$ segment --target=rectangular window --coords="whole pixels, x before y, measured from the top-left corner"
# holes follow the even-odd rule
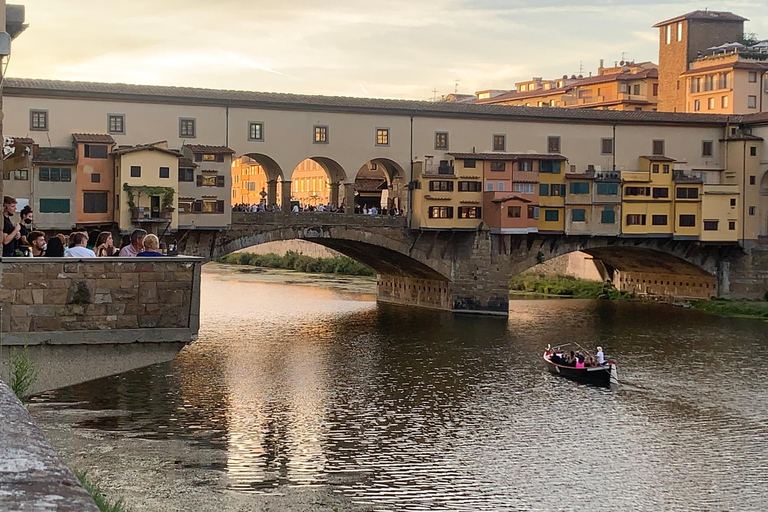
[[[554,222],[559,221],[559,211],[557,210],[552,210],[546,209],[544,219],[545,217],[545,221]]]
[[[453,218],[453,207],[447,206],[433,206],[428,208],[428,218]]]
[[[663,140],[653,140],[652,145],[652,147],[653,155],[662,156],[664,155],[665,151],[665,141]]]
[[[159,167],[159,178],[169,178],[170,176],[170,168],[168,167]]]
[[[676,193],[676,199],[697,199],[699,195],[697,188],[685,187],[678,187]]]
[[[248,141],[263,142],[264,140],[264,122],[248,122]]]
[[[550,153],[559,153],[561,150],[561,138],[558,136],[549,136],[547,144],[549,154]]]
[[[48,110],[30,110],[30,130],[37,131],[48,131]]]
[[[504,182],[497,182],[497,191],[503,191],[505,190],[505,186]]]
[[[104,159],[108,158],[108,146],[104,145],[84,144],[84,156],[87,158]]]
[[[671,44],[672,40],[672,25],[667,25],[666,28],[666,44]]]
[[[667,224],[667,215],[652,215],[652,225],[661,226],[666,226]]]
[[[712,157],[713,155],[713,141],[702,141],[702,156],[705,157]]]
[[[493,151],[506,151],[506,135],[493,135]]]
[[[678,42],[682,41],[683,31],[683,26],[682,22],[678,22],[677,25],[677,40]]]
[[[750,149],[750,156],[757,156],[757,146],[751,146]]]
[[[435,145],[434,150],[449,150],[449,132],[435,132]]]
[[[669,164],[665,164],[663,165],[662,166],[663,174],[669,174],[670,172],[670,166]]]
[[[723,108],[727,108],[729,104],[729,97],[727,96],[722,96],[721,101],[721,107]]]
[[[196,138],[196,120],[193,118],[179,118],[179,138]]]
[[[619,187],[617,183],[597,183],[597,195],[618,195],[618,189]]]
[[[713,98],[708,98],[708,110],[714,110],[715,106],[715,99]]]
[[[46,167],[41,167],[39,170],[38,178],[39,176],[39,181],[50,181],[50,169]]]
[[[613,153],[613,139],[611,138],[605,138],[601,139],[601,154],[606,155],[612,155]]]
[[[313,143],[318,144],[326,144],[329,142],[328,133],[328,126],[321,125],[317,125],[313,127]]]
[[[586,213],[585,209],[574,209],[570,211],[572,212],[572,221],[575,222],[585,222],[586,218]]]
[[[465,169],[468,168],[476,168],[476,160],[472,159],[467,159],[463,160],[463,166]]]
[[[736,222],[734,221],[729,221],[729,230],[735,230],[736,228]]]
[[[490,164],[490,171],[505,171],[506,163],[502,161],[491,161]]]
[[[108,192],[84,192],[83,197],[83,213],[107,213],[108,205]]]
[[[717,231],[718,229],[719,221],[717,220],[704,220],[703,223],[703,229],[706,231]]]
[[[429,181],[429,191],[454,191],[454,185],[453,181],[447,180],[442,180],[438,181]]]
[[[217,201],[205,200],[202,203],[202,212],[200,213],[217,213]]]
[[[194,170],[187,168],[180,168],[178,175],[178,181],[183,182],[194,182]]]
[[[549,185],[547,184],[540,184],[539,187],[539,195],[542,196],[549,196]]]
[[[753,71],[750,71],[748,75],[748,79],[749,83],[756,83],[757,81],[757,72]]]
[[[545,173],[560,174],[561,170],[561,162],[557,160],[540,160],[540,172]]]
[[[217,185],[217,177],[216,175],[206,176],[200,175],[199,178],[199,182],[198,186],[216,187]]]
[[[530,219],[534,219],[538,220],[539,218],[540,210],[538,206],[528,206],[527,209],[527,218]]]
[[[749,95],[748,98],[748,108],[753,109],[757,108],[757,97],[753,95]]]
[[[125,134],[125,116],[122,114],[108,114],[108,134]]]
[[[130,176],[133,177],[141,177],[141,166],[131,166],[130,169]]]
[[[755,185],[756,183],[756,176],[752,175],[749,178],[749,184],[751,185]]]
[[[517,170],[523,172],[532,172],[533,170],[533,161],[531,160],[520,160],[517,164]]]
[[[40,213],[70,213],[70,199],[40,199],[40,207],[39,209]]]
[[[569,193],[572,194],[589,194],[589,183],[581,182],[570,182]]]
[[[508,216],[510,218],[521,218],[522,216],[522,207],[520,206],[509,206],[507,210]]]
[[[463,206],[458,208],[458,218],[463,219],[477,219],[481,218],[481,207],[473,207]]]
[[[28,181],[28,171],[29,170],[25,169],[14,170],[14,180],[27,181]]]
[[[478,181],[460,181],[458,184],[458,191],[477,192],[482,191],[482,182]]]
[[[389,146],[389,128],[376,128],[376,146]]]
[[[659,84],[657,83],[653,83],[652,86],[652,95],[654,96],[658,96],[659,88]]]
[[[649,187],[637,187],[629,186],[625,188],[624,195],[627,196],[649,196],[651,192]]]
[[[626,221],[627,225],[646,225],[646,214],[628,214],[626,217]]]
[[[601,213],[601,224],[615,224],[616,220],[615,212],[612,206],[605,206],[603,211]]]
[[[679,225],[682,227],[695,227],[696,223],[696,216],[694,215],[681,214],[679,217]]]
[[[494,187],[493,182],[486,182],[486,191],[494,191]]]
[[[660,164],[652,164],[652,172],[655,173],[659,173],[660,169]]]
[[[736,200],[735,198],[731,198],[730,201],[730,205],[731,207],[735,207],[736,205]]]
[[[641,94],[641,88],[639,84],[635,84],[634,86],[633,84],[633,90],[632,94],[637,96]]]
[[[750,206],[748,210],[748,212],[750,216],[754,216],[755,214],[755,206]]]
[[[91,183],[100,183],[100,173],[94,173],[91,173]]]
[[[515,183],[513,188],[515,192],[526,194],[535,194],[535,183]]]
[[[669,192],[668,188],[664,187],[663,188],[655,187],[654,186],[652,193],[652,197],[655,198],[668,198],[669,196]]]

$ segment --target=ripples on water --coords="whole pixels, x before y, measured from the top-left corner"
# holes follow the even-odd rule
[[[377,510],[615,510],[766,510],[768,464],[767,324],[750,320],[726,319],[648,304],[578,301],[514,301],[509,320],[376,306],[369,296],[343,295],[323,289],[231,281],[203,275],[203,333],[172,362],[49,393],[46,400],[88,400],[87,408],[126,410],[132,414],[82,422],[79,427],[122,431],[152,439],[180,438],[195,446],[226,451],[226,465],[210,469],[227,471],[230,489],[245,493],[274,493],[295,485],[329,488],[362,506]],[[620,378],[627,383],[617,392],[580,385],[547,374],[540,358],[544,345],[568,342],[601,346],[620,363]]]

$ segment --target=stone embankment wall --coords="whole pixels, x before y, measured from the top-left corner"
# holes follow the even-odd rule
[[[309,241],[299,240],[290,240],[286,241],[278,241],[254,246],[241,250],[244,252],[259,254],[274,254],[283,255],[290,251],[296,252],[312,258],[331,258],[341,256],[341,253]]]
[[[174,258],[101,258],[97,259],[47,258],[4,258],[1,265],[0,298],[4,344],[57,344],[191,341],[196,338],[199,325],[200,273],[202,262],[200,258],[178,257]]]
[[[718,270],[718,279],[720,288],[727,291],[721,295],[731,298],[763,298],[768,290],[768,246],[758,246],[751,249],[748,254],[722,262]]]
[[[47,439],[37,427],[27,410],[3,381],[0,382],[0,455],[0,510],[9,511],[25,511],[98,512],[98,508],[72,472],[61,460]]]

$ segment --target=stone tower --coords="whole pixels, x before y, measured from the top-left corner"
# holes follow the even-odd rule
[[[722,12],[703,10],[689,13],[656,24],[653,28],[659,28],[659,84],[658,111],[684,112],[686,108],[686,82],[680,78],[681,74],[688,70],[688,65],[697,57],[699,52],[711,47],[742,40],[744,31],[744,23],[747,19],[729,12]]]

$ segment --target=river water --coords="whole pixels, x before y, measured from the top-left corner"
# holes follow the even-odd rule
[[[760,511],[768,509],[768,332],[763,321],[717,317],[656,304],[570,300],[513,300],[509,320],[376,305],[371,281],[333,278],[329,286],[292,284],[219,270],[202,273],[202,335],[172,361],[40,395],[31,409],[67,462],[100,478],[107,490],[123,497],[134,511],[190,510],[195,511],[297,510],[382,511],[460,510],[465,511],[549,510],[673,511]],[[617,358],[623,386],[614,391],[577,384],[548,374],[540,357],[545,346],[572,341],[591,347],[602,344],[608,356]]]

